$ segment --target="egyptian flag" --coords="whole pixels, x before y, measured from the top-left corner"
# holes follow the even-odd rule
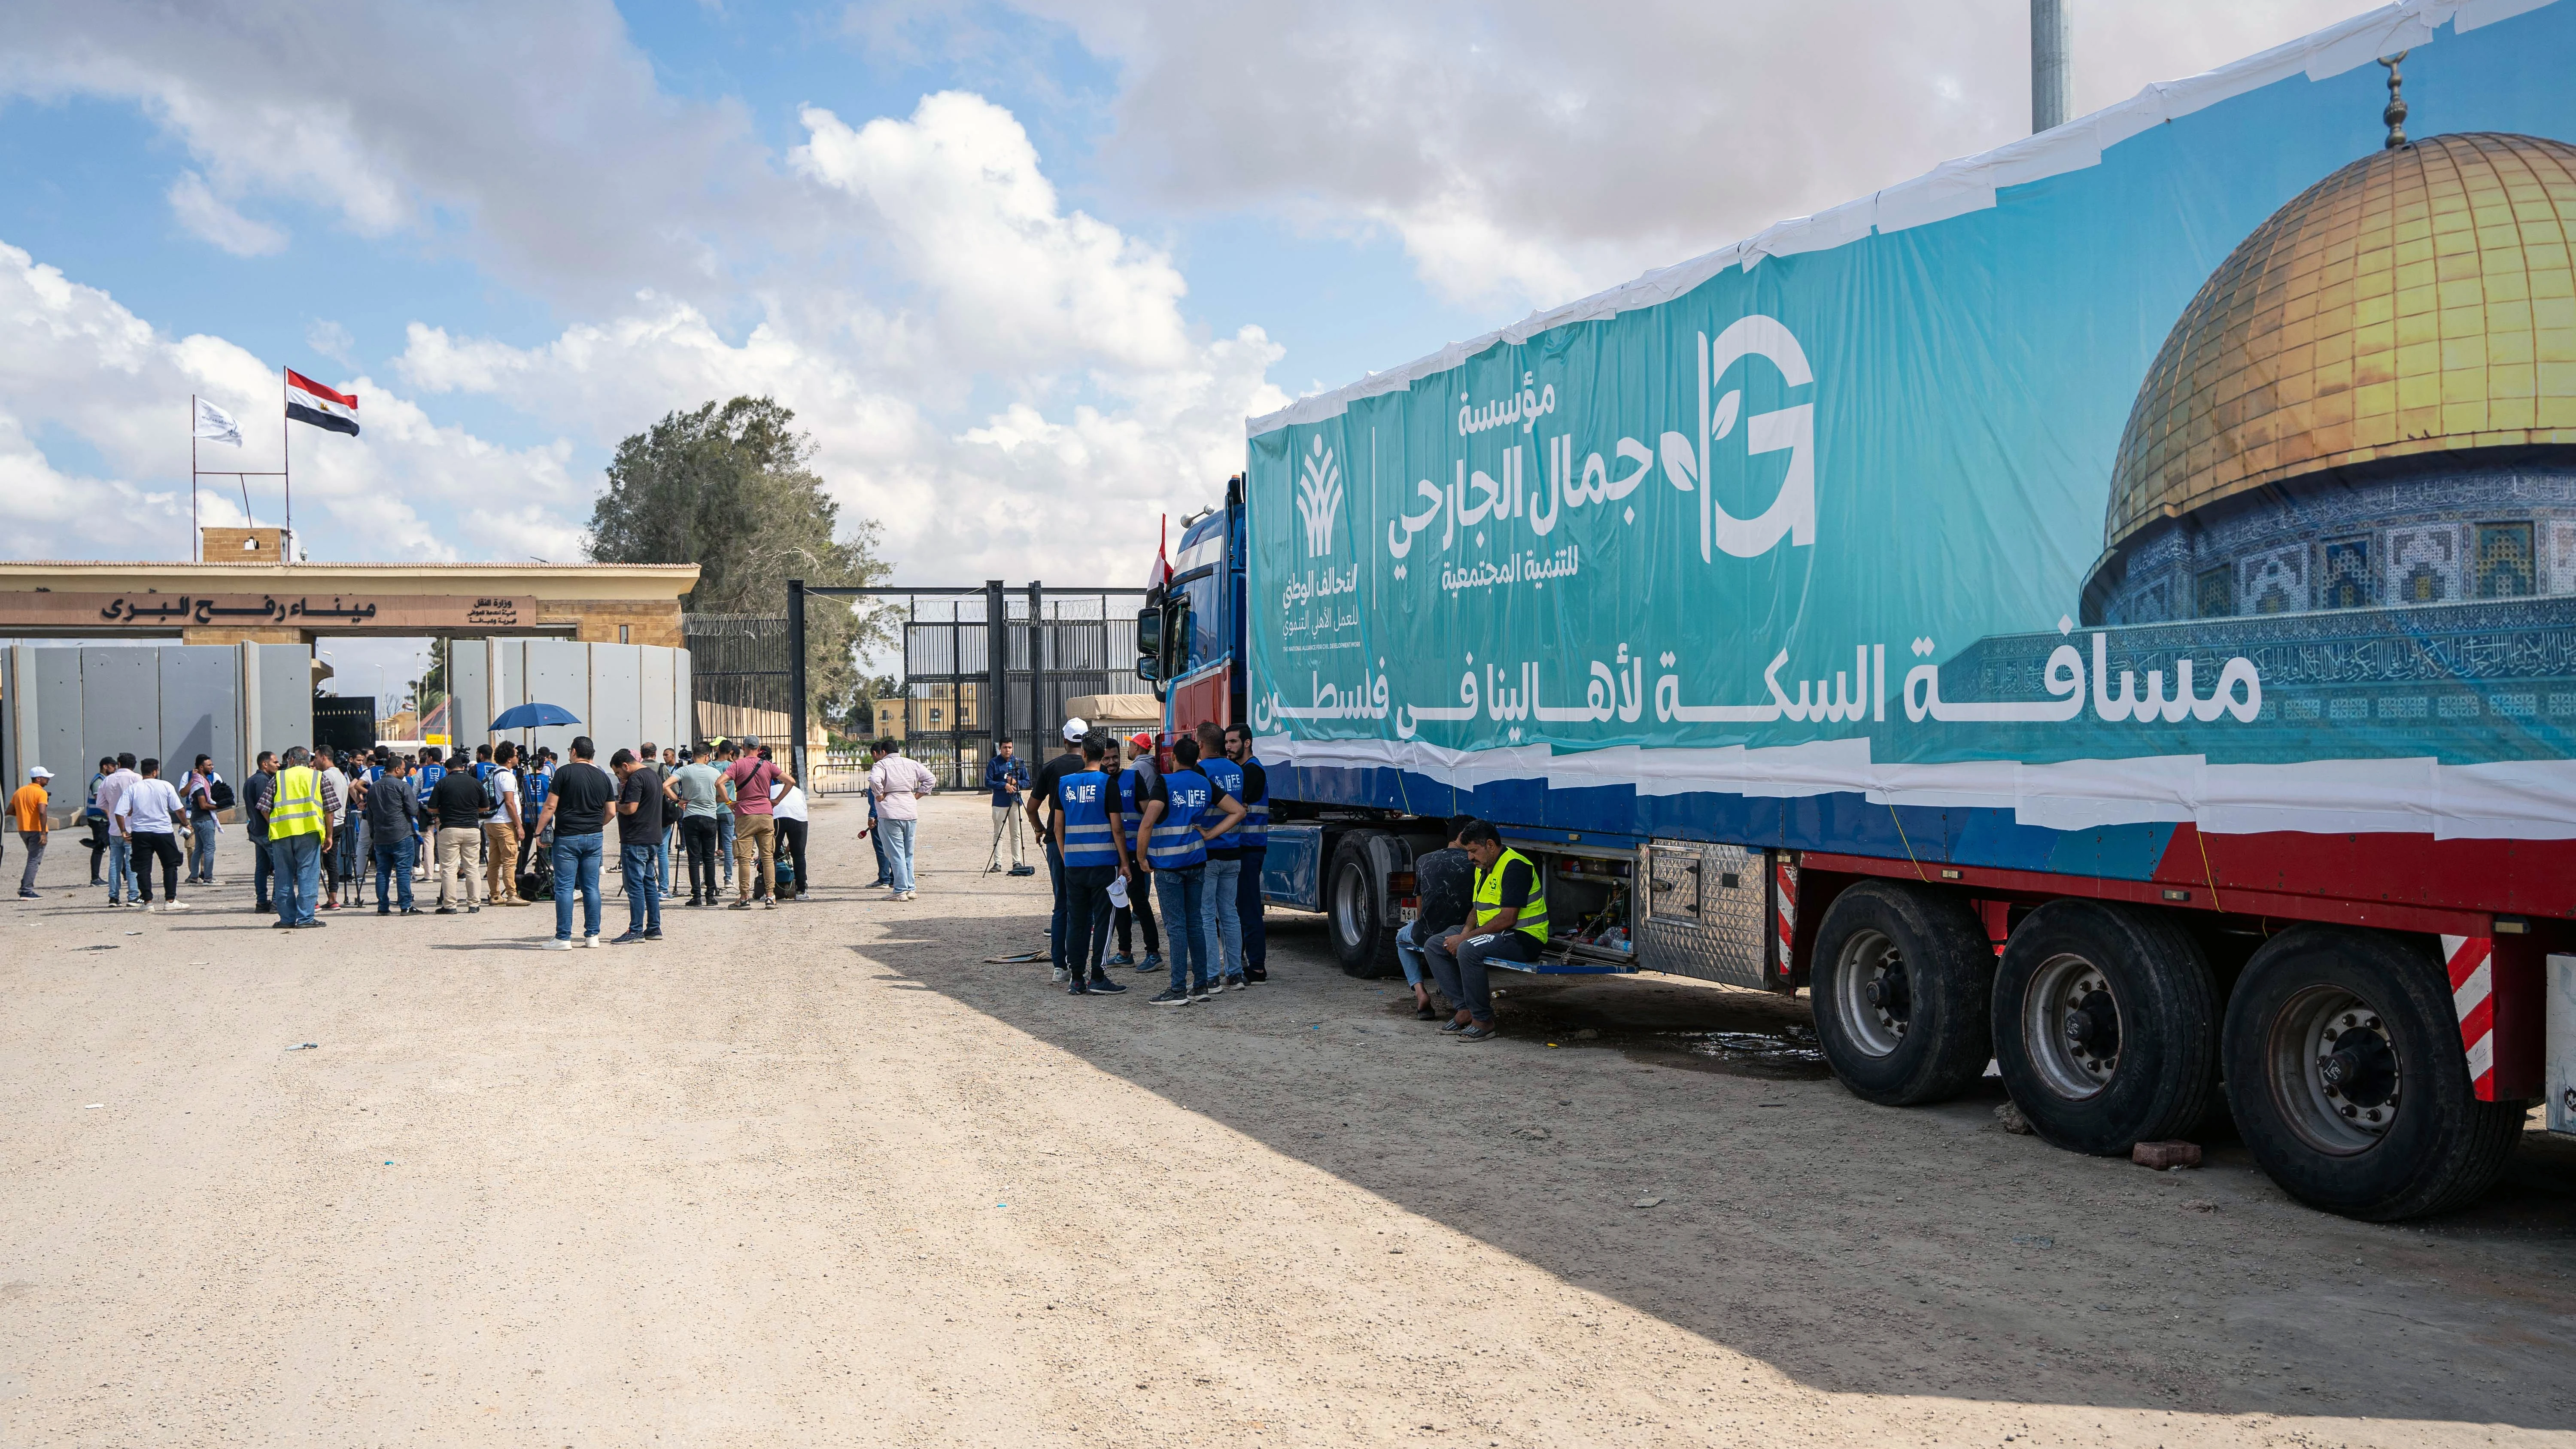
[[[315,383],[290,369],[286,371],[286,418],[353,436],[360,432],[356,412],[359,402],[354,394],[344,394]]]

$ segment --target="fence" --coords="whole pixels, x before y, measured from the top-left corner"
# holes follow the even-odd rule
[[[691,613],[683,616],[683,636],[688,651],[697,740],[749,736],[782,741],[790,734],[791,658],[788,621],[783,617]]]
[[[990,612],[997,599],[1002,609],[1003,665],[1000,721],[1023,759],[1036,761],[1051,751],[1055,724],[1067,716],[1067,701],[1084,695],[1136,692],[1133,591],[1029,588],[904,596],[903,650],[906,751],[955,788],[979,784],[995,731],[989,708],[994,679]]]

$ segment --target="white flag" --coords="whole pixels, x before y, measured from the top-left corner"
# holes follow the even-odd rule
[[[236,420],[224,410],[201,397],[195,400],[195,421],[193,434],[195,438],[229,443],[237,447],[243,446],[243,440]]]

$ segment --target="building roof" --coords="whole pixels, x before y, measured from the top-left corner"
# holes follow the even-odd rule
[[[2104,529],[2111,548],[2150,524],[2286,478],[2375,459],[2541,443],[2576,443],[2576,279],[2568,239],[2576,233],[2576,147],[2540,137],[2458,132],[2383,150],[2341,168],[2278,210],[2232,252],[2184,311],[2150,367],[2127,423],[2115,465]]]

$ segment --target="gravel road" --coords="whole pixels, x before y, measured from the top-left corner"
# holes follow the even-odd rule
[[[1016,1445],[2528,1444],[2576,1439],[2576,1151],[2535,1133],[2504,1189],[2463,1216],[2395,1229],[2351,1224],[2292,1205],[2223,1142],[2202,1171],[2165,1173],[2071,1156],[1995,1127],[1990,1096],[1908,1113],[1865,1106],[1819,1075],[1795,1003],[1662,978],[1514,984],[1501,1041],[1460,1045],[1414,1021],[1400,985],[1339,975],[1313,919],[1273,914],[1273,982],[1179,1011],[1057,993],[1041,967],[983,961],[1042,940],[1046,881],[983,875],[984,804],[969,795],[930,802],[919,900],[867,893],[854,807],[826,802],[814,819],[818,898],[767,912],[673,910],[665,943],[552,954],[544,909],[387,919],[341,911],[325,931],[273,932],[248,912],[248,856],[228,840],[227,881],[173,916],[104,910],[68,837],[0,940],[0,1444]]]

